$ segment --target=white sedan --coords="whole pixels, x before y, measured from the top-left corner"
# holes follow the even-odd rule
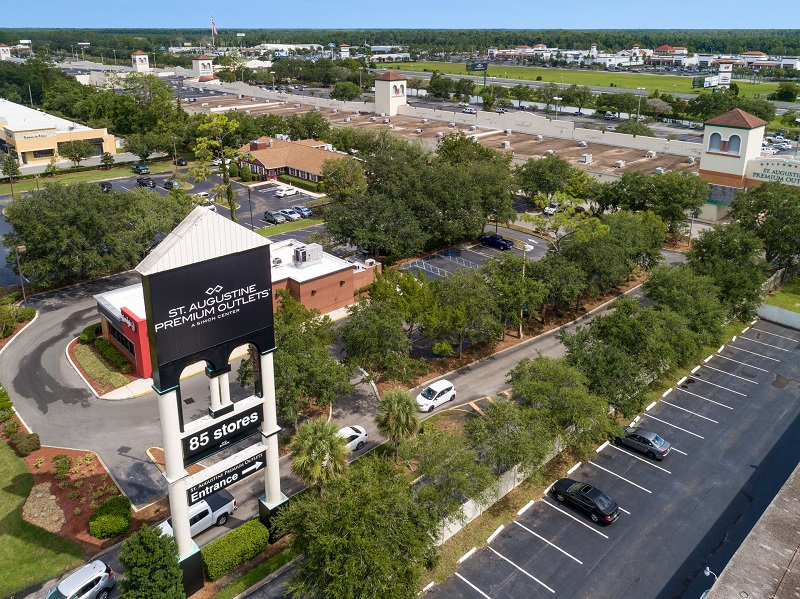
[[[417,396],[416,400],[420,411],[425,412],[431,412],[435,408],[447,402],[454,400],[456,396],[456,391],[453,384],[446,379],[442,379],[433,383],[427,387]]]
[[[362,448],[367,443],[368,435],[363,427],[356,425],[352,425],[342,428],[338,433],[339,436],[345,438],[347,441],[347,448],[352,451],[356,451]]]

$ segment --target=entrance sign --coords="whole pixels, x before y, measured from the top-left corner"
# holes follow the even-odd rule
[[[189,505],[196,503],[204,498],[225,488],[263,469],[266,463],[266,451],[263,445],[259,445],[260,450],[258,454],[247,458],[239,462],[224,468],[206,480],[195,485],[187,488],[186,492]],[[234,458],[241,459],[239,453]]]
[[[264,419],[262,402],[238,412],[224,419],[212,420],[210,425],[199,431],[194,431],[182,438],[183,453],[185,466],[195,463],[223,449],[227,446],[246,438],[257,432]]]
[[[475,62],[471,63],[466,63],[466,71],[477,72],[483,72],[487,71],[488,67],[488,63],[480,62]]]

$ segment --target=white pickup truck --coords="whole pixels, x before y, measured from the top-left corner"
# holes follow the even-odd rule
[[[221,490],[190,506],[189,507],[190,532],[192,537],[209,528],[214,524],[221,526],[225,524],[228,518],[237,508],[236,499],[226,490]],[[172,518],[171,517],[157,526],[165,535],[173,536]]]

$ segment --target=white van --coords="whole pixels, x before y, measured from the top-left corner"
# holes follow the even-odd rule
[[[478,113],[477,112],[474,108],[471,108],[467,107],[469,108],[464,108],[463,107],[462,112],[466,114],[470,114],[474,115]]]

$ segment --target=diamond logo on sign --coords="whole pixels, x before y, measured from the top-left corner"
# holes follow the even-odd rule
[[[209,295],[214,294],[212,293],[217,293],[223,289],[223,287],[219,285],[215,286],[217,287],[210,288],[206,290],[206,294]]]

